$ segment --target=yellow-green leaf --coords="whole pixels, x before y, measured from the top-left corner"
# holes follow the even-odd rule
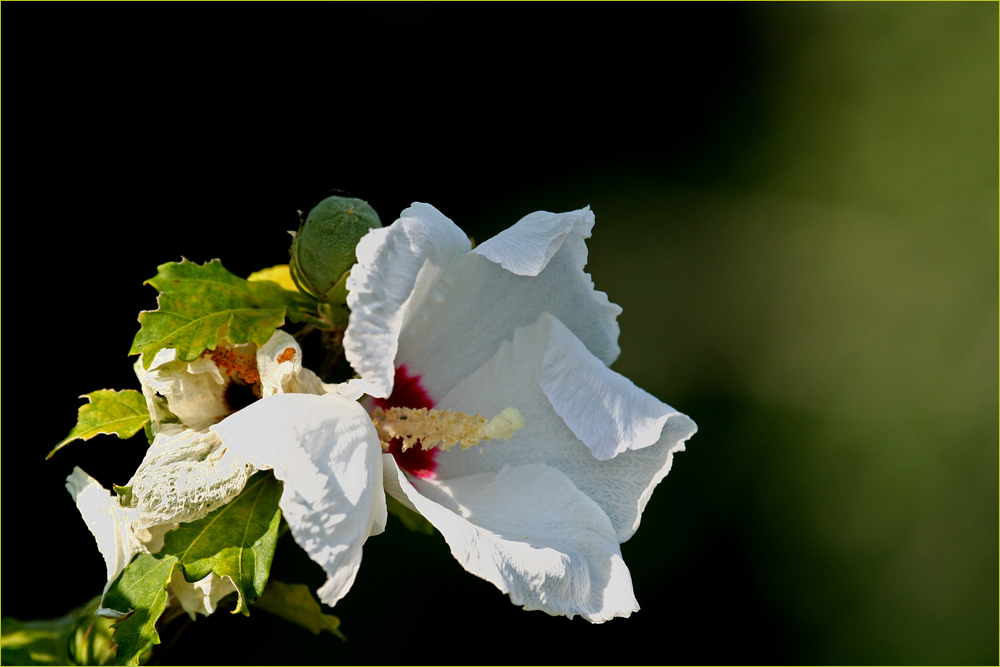
[[[87,398],[89,402],[78,409],[78,422],[69,435],[57,444],[49,453],[46,458],[50,457],[57,451],[73,440],[87,440],[99,434],[113,434],[124,439],[130,438],[145,427],[151,421],[144,395],[134,390],[113,391],[105,389],[92,392],[81,397]]]
[[[299,293],[291,292],[268,280],[248,281],[229,272],[218,259],[201,265],[184,260],[160,265],[156,276],[145,282],[160,291],[157,310],[140,312],[139,319],[141,326],[135,337],[129,354],[141,354],[144,368],[148,368],[159,349],[175,348],[180,361],[193,362],[206,350],[215,349],[222,338],[234,344],[256,343],[262,346],[287,317],[294,322],[301,321],[313,300]]]

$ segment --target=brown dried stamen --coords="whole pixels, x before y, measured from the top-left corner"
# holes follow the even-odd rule
[[[260,379],[255,355],[241,355],[230,349],[221,347],[203,352],[203,356],[209,355],[213,363],[232,377],[240,379],[248,385],[259,384]]]

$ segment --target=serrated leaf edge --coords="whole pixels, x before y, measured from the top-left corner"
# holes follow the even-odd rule
[[[59,450],[74,440],[87,441],[100,434],[113,435],[123,438],[113,430],[101,430],[109,424],[115,424],[119,422],[125,422],[143,416],[141,412],[135,411],[135,417],[124,417],[92,428],[79,434],[74,435],[75,425],[70,434],[56,445],[47,455],[46,459],[50,458]],[[127,392],[142,393],[129,389],[122,390],[102,389],[78,396],[78,398],[85,398],[89,401],[79,407],[77,413],[77,426],[79,426],[79,419],[81,411],[88,405],[94,404],[92,395],[102,391],[109,391],[119,395]],[[146,418],[136,431],[136,433],[143,428],[152,420],[147,409]],[[121,404],[127,408],[132,409],[129,405]]]
[[[226,269],[218,257],[201,264],[193,262],[182,256],[181,262],[167,262],[157,267],[157,275],[144,281],[143,285],[150,285],[159,292],[157,296],[157,308],[153,310],[142,310],[139,315],[140,329],[135,335],[128,355],[142,354],[143,369],[148,369],[156,353],[161,349],[166,349],[167,345],[162,343],[163,338],[151,342],[154,346],[142,350],[142,344],[137,344],[135,340],[142,331],[143,315],[150,313],[171,315],[188,320],[187,324],[173,332],[181,331],[195,323],[210,319],[211,316],[195,319],[176,312],[162,310],[160,299],[167,292],[155,283],[160,274],[168,271],[163,267],[190,265],[201,268],[218,263],[221,269],[238,281],[243,281],[248,285],[250,290],[263,297],[267,296],[262,288],[264,283],[271,283],[277,290],[276,294],[292,293],[272,281],[267,280],[253,281],[240,277]],[[283,322],[274,328],[279,328],[290,315],[290,306],[286,303],[280,305],[261,308],[240,308],[217,312],[213,315],[228,313],[226,321],[220,324],[219,330],[228,329],[234,313],[272,313],[276,316],[280,313]],[[185,278],[185,282],[202,283],[209,285],[222,285],[235,287],[235,283],[201,278]],[[179,354],[177,358],[188,363],[197,359],[197,354],[188,359]],[[230,340],[235,344],[244,344],[251,341]],[[259,346],[267,340],[255,341]],[[206,347],[203,349],[216,349],[213,347]]]

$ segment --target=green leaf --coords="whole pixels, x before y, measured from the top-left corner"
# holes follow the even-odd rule
[[[93,613],[97,608],[101,598],[97,597],[60,618],[28,621],[22,621],[9,617],[4,617],[0,626],[0,664],[7,665],[109,665],[115,662],[115,645],[111,638],[111,620],[96,617]]]
[[[113,490],[118,497],[119,506],[128,507],[132,505],[133,500],[132,491],[133,491],[131,486],[123,486],[113,485]]]
[[[113,434],[125,439],[130,438],[145,427],[151,420],[143,393],[132,390],[117,391],[104,389],[93,392],[80,397],[89,399],[88,403],[78,409],[78,422],[69,435],[56,445],[45,458],[49,458],[56,452],[70,442],[77,439],[87,440],[99,434]]]
[[[202,521],[185,524],[172,533],[175,545],[186,544],[182,564],[186,580],[190,582],[199,581],[213,572],[220,577],[229,577],[238,588],[239,598],[234,613],[239,612],[249,615],[248,602],[253,602],[262,594],[266,585],[276,544],[281,516],[278,505],[283,486],[274,479],[272,473],[258,473],[238,497],[217,511],[218,516],[210,522],[211,515]],[[205,521],[209,522],[204,527],[197,525]]]
[[[104,598],[104,605],[124,612],[134,610],[131,615],[113,625],[113,638],[118,645],[116,660],[117,665],[137,665],[139,656],[160,642],[155,624],[166,608],[169,596],[167,585],[178,562],[177,557],[169,554],[160,559],[155,555],[143,554],[135,558],[119,577]]]
[[[172,262],[159,265],[157,276],[145,282],[159,291],[158,310],[141,312],[139,318],[141,326],[135,337],[129,354],[142,354],[143,368],[148,368],[157,351],[167,348],[175,348],[181,361],[190,362],[196,360],[205,350],[215,349],[222,338],[234,344],[256,343],[262,346],[284,321],[286,314],[292,322],[301,321],[310,309],[315,310],[314,301],[304,295],[288,291],[268,280],[248,281],[229,272],[218,259],[201,265],[184,260],[179,263]]]
[[[126,613],[132,611],[131,615],[115,624],[114,640],[119,644],[117,665],[135,665],[139,655],[161,641],[155,624],[166,609],[169,595],[167,587],[175,571],[180,570],[188,582],[196,582],[213,573],[220,577],[230,577],[238,590],[237,610],[249,616],[249,605],[263,593],[273,558],[281,516],[278,505],[283,486],[268,472],[260,472],[251,477],[243,491],[232,501],[200,520],[184,524],[166,535],[163,548],[156,554],[140,554],[129,564],[105,595],[104,606]]]
[[[335,616],[323,613],[319,603],[313,596],[308,587],[302,584],[285,584],[279,581],[271,581],[263,594],[255,603],[256,607],[274,614],[303,627],[317,635],[324,630],[334,634],[346,642],[346,638],[339,630],[340,620]]]

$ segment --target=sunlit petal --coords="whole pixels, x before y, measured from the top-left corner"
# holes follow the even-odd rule
[[[104,589],[104,594],[135,555],[143,551],[141,544],[133,533],[131,525],[134,521],[132,513],[122,508],[114,497],[95,480],[76,466],[71,475],[67,478],[66,487],[73,498],[88,528],[95,538],[100,552],[104,558],[107,570],[107,582]],[[105,617],[120,618],[126,614],[102,607],[97,613]]]
[[[346,357],[356,372],[376,388],[375,396],[385,397],[391,392],[394,360],[396,356],[400,331],[415,316],[432,292],[444,270],[471,247],[470,241],[452,221],[428,204],[414,204],[391,226],[370,231],[357,246],[358,261],[347,280],[348,304],[351,310],[350,324],[343,340]]]
[[[437,458],[437,476],[444,479],[498,470],[504,465],[542,463],[560,470],[601,507],[610,518],[622,543],[634,533],[653,489],[669,470],[673,455],[696,430],[693,422],[610,370],[586,350],[558,320],[546,314],[531,326],[518,329],[510,342],[505,342],[491,359],[464,380],[437,404],[441,409],[492,414],[510,405],[520,409],[527,425],[508,442],[487,444],[474,450],[442,452]],[[609,460],[597,455],[609,450],[617,453]]]
[[[284,486],[279,505],[296,541],[328,574],[327,582],[317,591],[321,600],[332,607],[350,589],[360,565],[363,545],[368,536],[383,532],[387,516],[381,474],[381,448],[371,419],[359,404],[333,393],[323,396],[300,394],[281,394],[262,399],[211,427],[228,447],[238,452],[260,469],[271,469]]]
[[[443,534],[454,556],[466,570],[490,582],[509,595],[512,602],[529,610],[541,610],[553,615],[581,616],[596,624],[638,610],[628,569],[622,560],[616,533],[604,512],[561,473],[544,465],[506,466],[494,473],[483,473],[445,481],[410,480],[399,470],[391,456],[386,455],[386,488],[395,498],[404,498]]]

